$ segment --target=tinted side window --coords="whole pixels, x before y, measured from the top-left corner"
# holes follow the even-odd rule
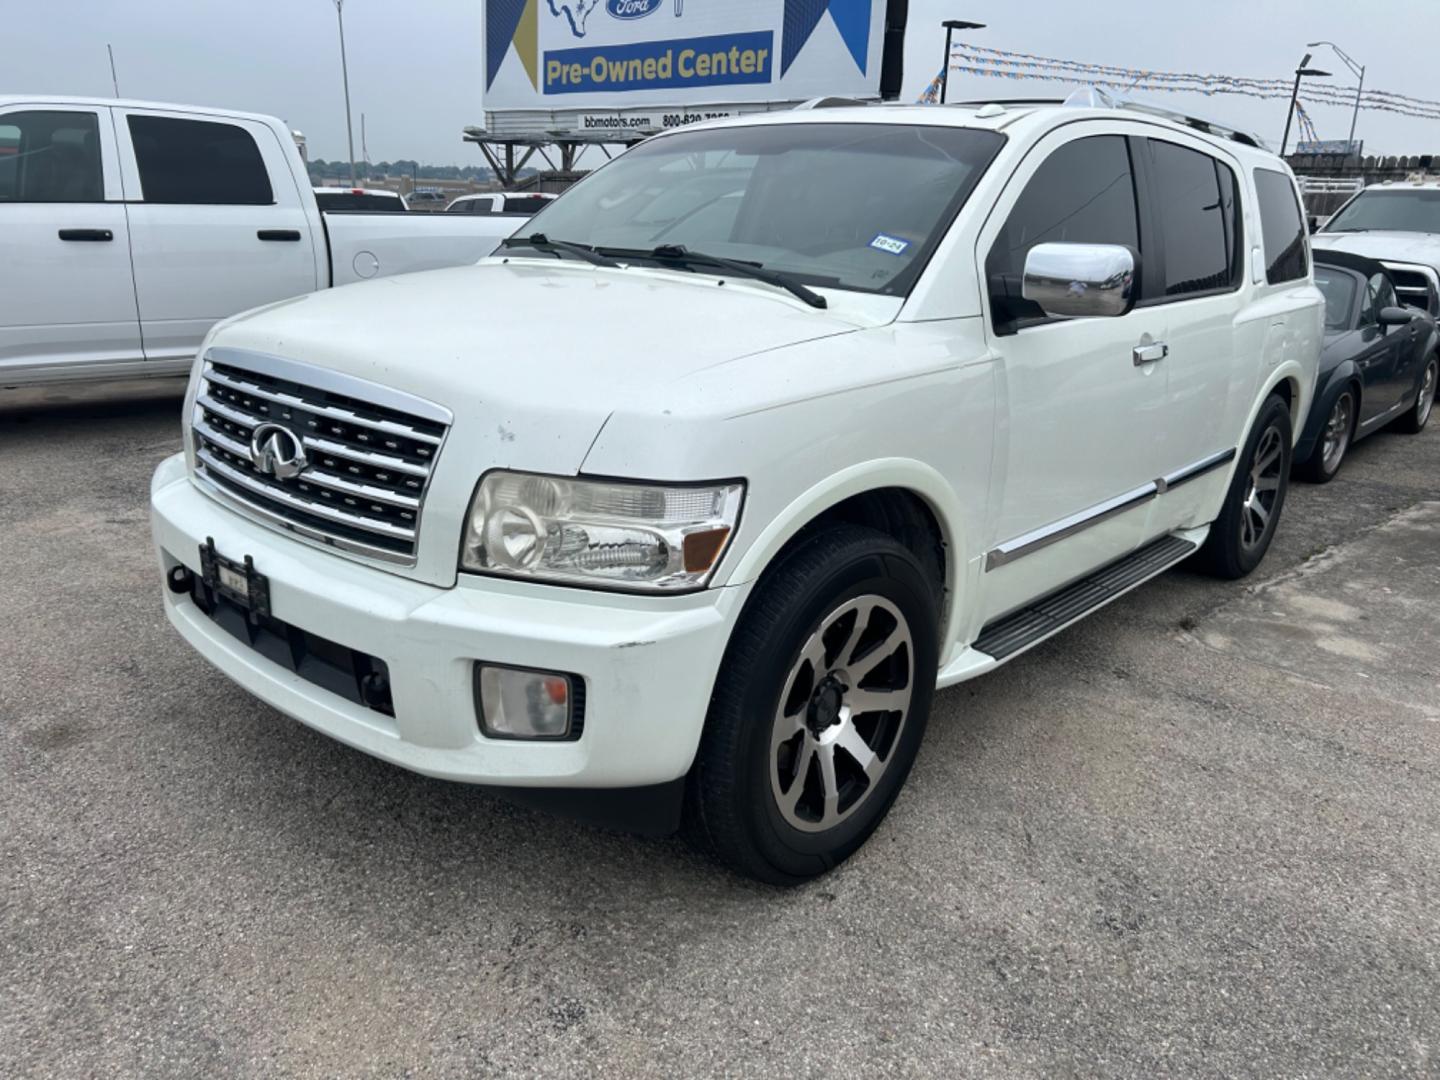
[[[128,122],[139,170],[144,200],[148,203],[206,205],[271,205],[275,200],[261,153],[250,134],[241,128],[227,123],[145,116],[129,116]]]
[[[1039,306],[1022,298],[1021,290],[1025,260],[1030,249],[1039,243],[1056,242],[1120,244],[1139,251],[1138,226],[1133,174],[1126,140],[1120,136],[1094,136],[1073,141],[1052,153],[1030,179],[987,256],[986,271],[995,326],[1000,333],[1013,332],[1019,325],[1042,321],[1045,317]]]
[[[336,193],[316,192],[316,198],[319,209],[326,212],[404,212],[406,207],[398,195],[352,194],[344,191]]]
[[[97,114],[92,113],[53,111],[27,111],[0,116],[0,202],[103,202],[103,178]]]
[[[1379,312],[1385,307],[1396,306],[1398,302],[1392,284],[1385,275],[1377,273],[1371,276],[1367,283],[1360,318],[1361,327],[1378,323]]]
[[[1274,284],[1306,277],[1308,270],[1307,254],[1305,241],[1306,233],[1294,187],[1288,176],[1272,170],[1256,169],[1255,175],[1267,269],[1267,282]]]
[[[1210,156],[1169,142],[1149,140],[1154,171],[1156,208],[1163,242],[1163,295],[1169,298],[1228,289],[1235,283],[1235,201],[1233,173]],[[1222,185],[1222,172],[1228,182]]]
[[[527,197],[506,197],[505,202],[505,212],[513,214],[527,214],[532,215],[544,208],[548,200],[531,196]]]

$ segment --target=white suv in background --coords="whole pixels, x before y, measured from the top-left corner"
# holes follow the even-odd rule
[[[981,107],[839,108],[757,116],[676,130],[650,139],[586,178],[480,265],[355,286],[229,320],[204,343],[185,402],[185,452],[161,464],[152,484],[153,522],[171,622],[213,665],[276,708],[362,751],[428,775],[498,787],[605,821],[664,831],[681,822],[733,868],[783,884],[818,875],[856,851],[884,817],[916,759],[935,690],[985,673],[1186,558],[1232,579],[1253,570],[1271,542],[1285,500],[1294,434],[1312,396],[1323,323],[1295,182],[1281,161],[1246,137],[1121,107],[994,104]]]

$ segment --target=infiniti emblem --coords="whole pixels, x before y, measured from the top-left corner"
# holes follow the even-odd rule
[[[299,437],[287,427],[272,423],[262,423],[254,429],[250,443],[250,459],[259,473],[271,475],[284,481],[298,476],[309,464],[303,445]]]

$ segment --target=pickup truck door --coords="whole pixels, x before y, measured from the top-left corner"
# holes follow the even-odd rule
[[[0,231],[4,254],[0,269],[0,386],[7,372],[42,369],[63,378],[64,370],[104,363],[138,362],[143,360],[130,260],[129,238],[110,109],[36,103],[0,110]]]
[[[1000,375],[1006,419],[997,426],[997,454],[983,578],[983,616],[994,618],[1130,552],[1142,541],[1156,487],[1158,449],[1168,422],[1165,365],[1162,361],[1166,307],[1138,308],[1121,317],[1051,319],[1019,294],[1027,251],[1044,242],[1119,244],[1136,249],[1145,260],[1128,140],[1100,122],[1069,125],[1041,140],[1013,175],[980,236],[977,254],[988,294],[988,328]]]
[[[260,305],[313,291],[324,283],[319,268],[324,255],[289,160],[294,147],[285,147],[271,128],[260,122],[212,115],[116,108],[116,127],[129,214],[136,294],[146,358],[153,359],[192,356],[215,321]]]

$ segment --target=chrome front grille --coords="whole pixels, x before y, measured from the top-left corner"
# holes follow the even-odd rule
[[[1418,265],[1401,264],[1386,261],[1385,264],[1395,285],[1397,296],[1401,303],[1435,314],[1440,306],[1435,303],[1437,282],[1434,272]]]
[[[423,400],[372,383],[279,358],[236,350],[216,349],[206,356],[191,421],[196,478],[261,521],[342,550],[409,565],[415,562],[424,499],[430,476],[452,420],[448,411]],[[280,425],[302,445],[308,463],[298,475],[283,480],[257,466],[251,443],[256,428],[263,424]]]

